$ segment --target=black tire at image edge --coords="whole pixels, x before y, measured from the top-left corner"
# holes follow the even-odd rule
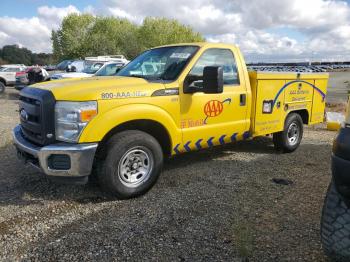
[[[336,189],[333,182],[329,185],[324,203],[321,219],[321,240],[324,252],[332,261],[345,262],[350,261],[350,210]]]

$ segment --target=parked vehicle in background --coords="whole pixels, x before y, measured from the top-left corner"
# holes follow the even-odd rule
[[[75,60],[65,60],[61,61],[56,67],[55,70],[62,71],[66,71],[69,64],[70,64]]]
[[[75,61],[70,64],[67,68],[67,72],[63,73],[58,73],[51,75],[50,79],[53,80],[63,79],[70,78],[80,78],[92,76],[103,66],[105,62],[97,62],[85,61],[81,60],[79,61]]]
[[[57,67],[56,65],[45,65],[43,68],[47,71],[55,71]]]
[[[39,83],[21,91],[19,104],[20,124],[13,131],[14,142],[18,151],[18,155],[50,176],[74,183],[86,183],[93,169],[102,188],[119,198],[131,198],[145,193],[155,184],[161,172],[164,156],[166,157],[269,134],[273,134],[273,141],[277,150],[288,153],[295,151],[300,144],[303,136],[303,124],[323,123],[328,74],[252,72],[248,72],[243,56],[237,46],[213,43],[193,43],[171,45],[151,49],[142,53],[118,72],[116,77],[98,77],[76,80]]]
[[[105,64],[93,75],[96,76],[112,76],[117,74],[117,73],[125,64],[118,62],[109,62]]]
[[[329,186],[324,203],[321,219],[321,238],[325,254],[335,261],[346,262],[350,261],[350,100],[348,104],[346,119],[343,125],[334,141],[332,159],[332,180]]]
[[[16,74],[16,78],[15,89],[20,90],[29,85],[31,85],[40,82],[49,80],[50,77],[46,69],[39,67],[31,67],[24,70],[26,71],[18,72]]]
[[[127,64],[129,61],[122,55],[104,55],[106,56],[89,57],[85,57],[85,60],[87,61],[91,61],[98,62],[96,61],[103,62],[118,62],[122,64]]]
[[[5,87],[7,86],[14,85],[16,80],[15,77],[17,72],[20,72],[25,70],[26,68],[25,66],[19,65],[5,65],[0,72],[0,93],[2,93],[5,91]]]
[[[93,63],[91,67],[87,67],[81,72],[73,72],[61,73],[55,74],[51,76],[51,80],[63,79],[68,78],[83,78],[97,76],[111,76],[116,74],[119,69],[125,65],[125,64],[119,61],[117,62],[109,62],[103,63],[101,62]],[[88,61],[87,64],[89,63]]]
[[[27,67],[23,64],[4,64],[6,65],[1,65],[0,67],[0,71],[1,71],[7,68],[23,68]]]

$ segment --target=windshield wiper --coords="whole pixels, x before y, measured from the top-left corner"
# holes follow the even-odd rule
[[[147,76],[134,74],[130,74],[132,75],[129,75],[129,77],[143,78],[143,79],[150,80],[163,80],[161,77],[157,76]]]
[[[128,76],[131,77],[141,78],[148,79],[146,77],[142,75],[132,74]]]

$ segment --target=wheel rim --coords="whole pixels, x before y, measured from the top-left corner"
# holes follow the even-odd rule
[[[118,171],[118,176],[120,180],[125,186],[134,188],[145,182],[149,177],[153,169],[153,157],[151,153],[147,148],[143,147],[136,147],[127,151],[123,156],[119,162]]]
[[[296,145],[298,142],[300,134],[300,129],[297,123],[293,122],[289,127],[288,129],[287,136],[289,144],[292,146]]]

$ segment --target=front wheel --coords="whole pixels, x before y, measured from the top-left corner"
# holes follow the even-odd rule
[[[322,212],[321,223],[321,240],[324,251],[326,255],[334,261],[344,262],[346,261],[350,261],[350,210],[340,195],[337,191],[333,183],[331,183],[328,189],[323,208]]]
[[[274,145],[277,150],[280,150],[286,153],[289,153],[295,151],[299,146],[301,142],[303,134],[303,123],[302,119],[300,115],[295,113],[290,113],[286,119],[284,129],[282,132],[274,133],[273,135],[273,139]]]
[[[156,182],[160,174],[163,163],[163,153],[161,147],[156,139],[150,135],[144,132],[135,130],[130,130],[128,131],[124,131],[115,135],[108,141],[106,158],[100,163],[100,167],[97,174],[99,183],[103,189],[120,199],[125,199],[135,197],[143,194],[149,190]]]

